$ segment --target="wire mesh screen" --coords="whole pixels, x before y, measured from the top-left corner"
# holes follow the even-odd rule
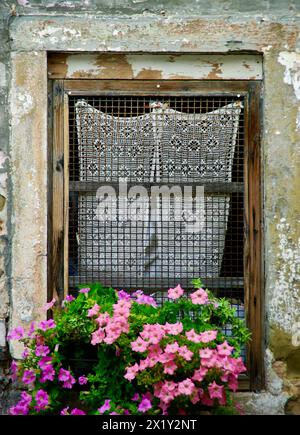
[[[142,289],[146,292],[155,293],[158,300],[163,300],[167,289],[180,283],[186,290],[192,290],[191,279],[200,277],[207,287],[215,291],[217,295],[228,297],[237,309],[239,317],[244,317],[243,262],[243,188],[244,148],[244,113],[242,99],[237,96],[177,97],[145,97],[125,96],[69,97],[69,178],[70,191],[69,210],[69,287],[71,292],[76,292],[77,285],[98,281],[105,285],[128,290]],[[163,186],[184,190],[184,186],[203,186],[205,215],[203,227],[197,232],[187,232],[184,220],[173,218],[165,221],[161,215],[163,195],[156,197],[156,221],[152,217],[149,206],[151,188]],[[125,181],[127,190],[127,216],[121,211],[119,181]],[[109,205],[107,196],[97,195],[97,188],[109,186],[116,193]],[[108,211],[115,216],[109,220],[98,212],[105,199]],[[139,212],[142,219],[130,220],[130,210],[138,210],[136,199],[139,199]],[[145,189],[143,200],[128,193],[135,192],[136,185]],[[171,209],[176,197],[169,195]]]

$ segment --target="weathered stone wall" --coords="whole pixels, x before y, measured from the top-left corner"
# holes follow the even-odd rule
[[[225,0],[146,0],[14,0],[5,0],[0,3],[0,362],[6,355],[6,330],[20,322],[27,323],[38,316],[38,309],[46,299],[47,209],[47,179],[46,175],[47,145],[46,90],[47,82],[46,57],[48,51],[75,52],[121,52],[220,53],[245,52],[262,54],[264,66],[262,137],[265,288],[265,355],[266,389],[259,393],[241,393],[240,398],[249,413],[300,413],[300,347],[296,337],[300,327],[300,180],[300,0],[255,0],[251,1]],[[1,390],[8,391],[7,385],[3,381],[0,390],[0,401],[4,407],[9,395],[1,396]],[[19,348],[11,347],[10,352],[17,358],[20,354]]]

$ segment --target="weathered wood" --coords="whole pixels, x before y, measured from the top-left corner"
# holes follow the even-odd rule
[[[176,81],[172,80],[150,80],[146,81],[130,80],[64,80],[65,90],[71,95],[77,95],[82,96],[87,95],[91,96],[102,95],[112,96],[117,95],[143,96],[147,95],[154,96],[161,96],[165,95],[170,96],[198,96],[221,95],[229,96],[246,95],[248,89],[249,83],[255,83],[255,81],[209,81],[187,80]]]
[[[64,107],[63,94],[63,81],[55,81],[53,84],[53,134],[52,171],[52,211],[51,260],[51,273],[52,279],[49,280],[52,295],[61,301],[63,297],[62,291],[63,289],[63,281],[62,270],[63,258],[64,240],[63,236],[64,222],[64,206],[63,197],[64,191],[63,148],[64,138],[63,134],[64,124],[64,115],[63,111]]]
[[[248,208],[249,230],[249,255],[247,264],[248,272],[248,305],[247,318],[252,334],[252,341],[249,350],[249,362],[251,382],[251,389],[255,390],[259,390],[263,387],[264,383],[263,346],[263,278],[262,245],[261,180],[260,129],[260,83],[254,84],[253,82],[250,87],[249,127],[248,172]]]
[[[69,117],[68,98],[67,94],[64,94],[64,256],[64,266],[63,270],[64,278],[64,299],[68,293],[69,264],[69,252],[68,254],[69,246]]]
[[[192,79],[201,80],[262,80],[262,56],[256,54],[239,53],[225,54],[198,54],[184,53],[180,54],[160,53],[106,53],[48,53],[48,69],[49,77],[56,79],[115,79],[122,80],[126,79],[147,80],[151,79],[180,80]]]

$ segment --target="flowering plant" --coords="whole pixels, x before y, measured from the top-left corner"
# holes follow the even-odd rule
[[[70,295],[64,300],[62,308],[55,308],[55,299],[48,303],[44,309],[53,311],[53,318],[43,321],[36,325],[32,324],[27,333],[20,326],[10,332],[9,339],[24,342],[23,360],[12,364],[12,379],[19,379],[28,390],[22,392],[20,401],[10,409],[10,414],[60,414],[65,415],[96,414],[198,414],[204,411],[212,413],[235,412],[230,391],[236,391],[238,384],[238,376],[247,370],[240,355],[242,346],[249,340],[250,334],[242,320],[238,318],[227,300],[215,298],[209,291],[203,289],[201,280],[194,280],[195,291],[188,296],[179,285],[168,291],[168,298],[160,307],[151,296],[137,290],[134,294],[103,287],[97,283],[81,289],[76,299]],[[231,336],[225,336],[224,330],[230,328]]]

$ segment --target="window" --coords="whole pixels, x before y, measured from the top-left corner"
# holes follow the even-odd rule
[[[205,285],[218,295],[229,298],[239,317],[245,316],[253,334],[246,358],[250,369],[249,378],[241,383],[241,388],[259,389],[262,381],[261,348],[261,232],[260,212],[259,81],[149,80],[60,80],[54,82],[52,176],[52,210],[50,290],[58,293],[75,292],[78,284],[99,281],[106,285],[129,290],[140,289],[155,293],[158,300],[163,299],[168,288],[180,282],[184,288],[191,289],[191,279],[200,276]],[[119,194],[120,180],[126,180],[128,190],[134,186],[143,186],[149,196],[152,188],[164,186],[178,188],[184,193],[184,186],[204,186],[205,224],[198,232],[186,232],[186,222],[176,219],[163,220],[161,196],[157,196],[157,220],[150,219],[150,210],[145,208],[143,221],[134,221],[117,216],[115,220],[102,220],[97,213],[100,199],[96,194],[99,186],[111,186]],[[175,197],[170,195],[170,203],[175,205]],[[120,211],[119,202],[114,209]]]

